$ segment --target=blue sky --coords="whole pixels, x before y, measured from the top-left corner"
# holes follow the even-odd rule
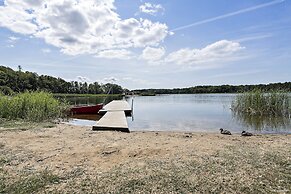
[[[116,83],[130,89],[143,88],[165,88],[186,87],[198,85],[245,84],[251,84],[290,81],[291,69],[291,0],[244,0],[240,1],[224,0],[162,0],[158,1],[110,0],[89,0],[85,1],[69,0],[26,0],[22,1],[12,0],[0,0],[0,64],[16,69],[19,64],[25,70],[60,77],[69,81],[74,80],[85,80],[89,82],[106,82],[112,78],[117,79]]]

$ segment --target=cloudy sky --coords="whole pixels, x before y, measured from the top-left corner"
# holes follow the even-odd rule
[[[130,89],[143,88],[163,88],[186,87],[198,85],[243,84],[250,84],[291,81],[291,0],[243,0],[239,1],[227,0],[157,0],[153,1],[141,0],[12,0],[0,0],[0,65],[8,66],[15,69],[20,64],[24,70],[60,77],[69,81],[74,80],[93,82],[93,81],[106,82],[112,78],[116,78],[116,83]]]

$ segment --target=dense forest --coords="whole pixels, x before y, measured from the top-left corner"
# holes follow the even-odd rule
[[[102,94],[107,93],[111,87],[110,94],[122,94],[125,90],[121,86],[114,84],[109,83],[105,84],[101,84],[97,82],[91,83],[72,81],[73,82],[68,82],[60,78],[56,78],[51,76],[45,75],[39,75],[36,73],[26,71],[24,72],[20,65],[18,71],[14,71],[14,70],[8,67],[0,66],[0,92],[7,94],[11,94],[15,92],[34,91],[39,90],[46,91],[54,93],[81,94]]]
[[[187,94],[208,93],[236,93],[250,91],[255,89],[259,89],[263,91],[280,90],[291,92],[291,82],[287,82],[283,83],[272,83],[268,84],[250,85],[240,85],[236,86],[230,85],[210,86],[198,86],[186,88],[163,89],[142,89],[131,91],[136,94],[145,95],[166,94]]]

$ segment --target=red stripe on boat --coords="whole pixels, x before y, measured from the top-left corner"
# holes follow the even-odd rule
[[[70,110],[72,114],[97,114],[100,109],[102,109],[103,105],[104,104],[96,104],[98,105],[84,106],[79,106],[71,108],[71,110]]]

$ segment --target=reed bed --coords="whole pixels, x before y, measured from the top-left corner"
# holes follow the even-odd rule
[[[238,114],[243,114],[247,116],[262,116],[281,117],[285,117],[290,118],[291,110],[290,101],[290,97],[287,92],[283,91],[271,91],[267,93],[261,90],[252,90],[254,91],[247,92],[240,95],[237,95],[236,99],[234,100],[231,107],[234,112]]]
[[[28,121],[39,122],[47,120],[50,120],[58,118],[63,117],[64,114],[67,107],[65,103],[61,102],[54,98],[52,94],[45,92],[24,92],[26,93],[21,93],[14,96],[10,96],[0,95],[0,118],[3,118],[12,120],[19,119],[23,119]]]

